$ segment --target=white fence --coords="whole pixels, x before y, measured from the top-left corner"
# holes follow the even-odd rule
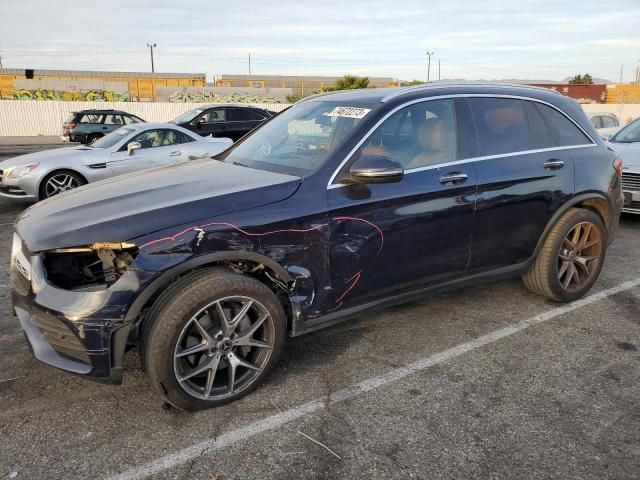
[[[94,108],[102,108],[122,110],[136,115],[150,122],[167,122],[192,109],[204,106],[204,104],[194,103],[158,103],[136,102],[78,102],[1,100],[0,105],[0,136],[45,136],[60,135],[63,123],[69,116],[71,112]],[[250,105],[275,111],[280,111],[289,106],[288,104],[252,104]]]
[[[139,116],[147,121],[158,122],[167,122],[193,108],[202,107],[200,103],[185,103],[107,102],[79,102],[2,100],[0,104],[0,136],[51,136],[60,134],[62,125],[72,111],[94,108],[111,108],[126,111]],[[587,113],[608,112],[616,114],[624,124],[631,120],[640,116],[640,104],[586,104],[582,106]],[[289,106],[288,104],[253,104],[251,105],[276,111],[280,111]]]

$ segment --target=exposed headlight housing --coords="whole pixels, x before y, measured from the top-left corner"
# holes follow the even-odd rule
[[[93,244],[86,246],[63,248],[44,252],[44,263],[48,281],[57,287],[69,290],[103,289],[107,288],[117,281],[125,272],[138,254],[138,249],[134,244],[125,242],[107,242]]]
[[[6,175],[7,178],[20,178],[25,176],[30,173],[38,167],[40,163],[32,163],[24,165],[15,167],[8,169],[8,173]]]

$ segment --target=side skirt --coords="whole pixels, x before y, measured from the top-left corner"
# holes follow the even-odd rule
[[[311,320],[297,320],[289,333],[290,337],[295,337],[337,324],[355,317],[367,311],[378,310],[415,300],[426,295],[448,291],[470,286],[516,277],[527,271],[534,259],[531,259],[518,264],[454,280],[446,283],[399,294],[359,305],[354,306],[315,318]]]

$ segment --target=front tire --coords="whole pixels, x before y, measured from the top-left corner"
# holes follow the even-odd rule
[[[260,384],[277,361],[283,347],[286,335],[286,317],[278,298],[270,289],[254,278],[234,273],[223,268],[211,268],[185,276],[162,294],[151,309],[142,342],[141,354],[144,367],[156,391],[168,402],[177,408],[191,411],[214,407],[234,401],[248,394]]]
[[[529,291],[559,302],[569,302],[583,297],[591,288],[599,276],[604,261],[606,250],[606,231],[600,217],[592,211],[579,208],[572,208],[563,215],[552,228],[529,271],[523,275],[523,282]]]
[[[77,173],[69,170],[58,170],[47,175],[40,184],[39,193],[40,200],[43,200],[64,192],[86,184],[87,183],[84,178]]]

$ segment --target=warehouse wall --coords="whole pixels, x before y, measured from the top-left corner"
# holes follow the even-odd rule
[[[122,110],[136,115],[150,122],[167,122],[194,108],[201,108],[204,104],[192,103],[168,103],[91,102],[51,101],[44,102],[11,100],[0,101],[0,136],[48,136],[61,134],[62,124],[73,111],[98,108]],[[275,111],[280,111],[287,107],[287,104],[251,104],[255,106]]]

